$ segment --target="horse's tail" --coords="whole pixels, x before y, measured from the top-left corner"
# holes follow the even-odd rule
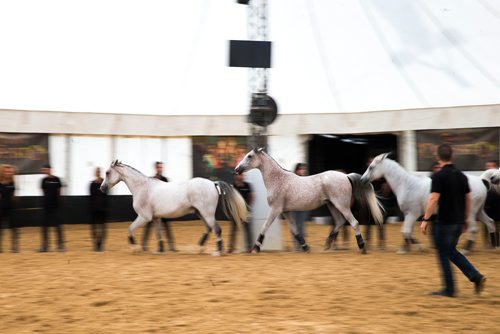
[[[227,183],[223,181],[217,181],[216,184],[220,191],[220,195],[222,199],[222,206],[224,214],[229,218],[234,220],[237,224],[241,224],[243,222],[247,223],[248,209],[245,201],[241,195],[234,187]]]
[[[347,174],[352,186],[352,190],[354,199],[364,206],[368,206],[371,214],[377,224],[381,225],[384,219],[383,214],[383,206],[379,201],[376,195],[372,185],[370,182],[361,182],[361,175],[355,173]]]

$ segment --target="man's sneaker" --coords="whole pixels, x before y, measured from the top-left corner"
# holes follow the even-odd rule
[[[486,277],[481,274],[480,273],[474,282],[474,289],[476,294],[479,295],[484,288],[486,280]]]

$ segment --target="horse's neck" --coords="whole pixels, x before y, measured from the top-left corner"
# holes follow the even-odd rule
[[[121,168],[121,173],[123,182],[126,184],[132,194],[136,193],[142,189],[144,189],[144,185],[147,181],[148,178],[144,175],[137,171],[126,166]]]
[[[408,183],[415,180],[416,177],[408,172],[396,162],[391,160],[385,160],[384,163],[384,176],[387,182],[398,199],[408,187]]]
[[[281,168],[276,161],[275,161],[269,156],[265,155],[262,159],[262,164],[258,167],[263,177],[264,183],[268,190],[273,187],[277,183],[275,182],[285,176],[288,172]]]

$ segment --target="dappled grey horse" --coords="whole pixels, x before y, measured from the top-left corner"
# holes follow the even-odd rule
[[[354,197],[363,198],[376,222],[380,224],[384,220],[381,209],[371,184],[363,184],[359,181],[359,177],[351,177],[341,172],[329,171],[309,176],[299,176],[282,168],[276,161],[261,148],[249,151],[234,169],[238,174],[255,168],[260,169],[267,192],[267,199],[270,209],[265,222],[261,228],[260,234],[253,248],[254,252],[259,252],[266,232],[277,216],[282,212],[288,221],[292,233],[304,251],[308,251],[309,247],[302,236],[297,232],[292,211],[306,211],[315,209],[326,204],[336,223],[334,230],[335,234],[345,222],[344,218],[348,221],[355,231],[356,238],[358,246],[362,253],[366,253],[365,245],[359,228],[359,224],[351,212],[350,207]]]
[[[400,254],[406,254],[410,249],[411,243],[421,248],[420,243],[412,237],[413,226],[417,219],[423,215],[426,207],[431,188],[431,178],[427,177],[414,175],[408,172],[395,161],[388,158],[389,153],[384,153],[375,157],[363,175],[361,180],[364,182],[385,178],[394,193],[396,197],[400,208],[404,215],[404,220],[401,231],[404,239],[403,247],[397,252]],[[476,176],[466,174],[471,192],[471,206],[468,219],[470,224],[467,244],[465,248],[470,250],[474,241],[478,229],[476,219],[478,219],[486,225],[491,236],[493,236],[495,231],[495,226],[492,220],[488,217],[484,211],[484,206],[487,190],[481,178]]]
[[[132,193],[133,201],[133,207],[138,216],[129,227],[128,231],[130,244],[135,247],[134,231],[152,220],[156,223],[158,240],[162,243],[160,218],[176,218],[195,212],[205,224],[206,230],[199,242],[202,248],[208,239],[209,233],[213,230],[216,235],[217,250],[214,254],[219,255],[222,249],[221,229],[214,218],[219,198],[222,198],[222,207],[227,217],[234,220],[238,224],[246,221],[247,215],[247,206],[240,194],[229,184],[221,181],[215,182],[202,178],[196,178],[186,181],[163,182],[155,178],[148,177],[132,167],[115,160],[106,172],[105,178],[101,186],[101,191],[106,191],[122,180]]]

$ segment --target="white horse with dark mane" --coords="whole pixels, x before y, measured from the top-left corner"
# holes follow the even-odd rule
[[[416,176],[408,172],[395,161],[388,158],[389,152],[375,157],[361,178],[362,182],[372,181],[384,177],[394,193],[396,197],[400,208],[404,215],[404,220],[401,231],[404,239],[403,247],[397,252],[400,254],[406,254],[410,249],[410,245],[413,244],[421,248],[420,243],[412,237],[413,227],[416,220],[424,214],[431,188],[431,177]],[[487,193],[487,189],[481,178],[476,176],[466,174],[471,192],[471,206],[468,219],[471,225],[469,228],[468,239],[465,250],[470,251],[478,229],[476,220],[483,222],[487,227],[491,237],[494,238],[495,226],[491,218],[488,217],[484,211],[484,205]]]
[[[253,248],[253,252],[259,252],[266,232],[277,216],[282,212],[288,221],[292,233],[304,251],[308,251],[309,247],[302,236],[297,231],[293,216],[290,212],[312,210],[326,204],[336,223],[334,231],[336,234],[345,221],[344,218],[348,221],[355,231],[357,243],[362,253],[366,253],[365,245],[359,227],[359,223],[354,217],[350,209],[352,201],[356,199],[366,204],[369,208],[376,222],[381,224],[383,220],[382,211],[371,184],[364,184],[359,181],[360,175],[346,174],[334,171],[329,171],[309,176],[299,176],[280,167],[276,161],[261,148],[251,150],[238,164],[234,170],[239,174],[255,168],[260,169],[267,192],[267,199],[270,209],[266,220],[261,229],[260,234]]]
[[[195,212],[205,224],[206,230],[198,244],[203,247],[208,239],[209,233],[213,230],[216,235],[217,251],[213,254],[218,255],[223,251],[221,229],[214,218],[220,196],[222,200],[222,205],[225,215],[239,224],[246,221],[247,213],[246,203],[239,193],[229,184],[221,181],[215,182],[202,178],[196,178],[186,181],[162,182],[155,178],[148,177],[132,167],[115,160],[106,172],[105,178],[101,186],[101,191],[106,191],[122,180],[132,193],[133,201],[133,207],[138,216],[129,227],[128,232],[130,244],[135,247],[134,231],[138,228],[151,221],[156,221],[158,241],[162,243],[160,218],[177,218]]]

